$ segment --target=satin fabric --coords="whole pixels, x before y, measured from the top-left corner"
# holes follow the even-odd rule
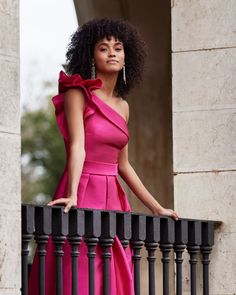
[[[64,139],[67,158],[66,164],[54,194],[53,199],[55,199],[66,196],[68,177],[69,140],[68,129],[64,111],[64,94],[67,89],[74,88],[78,88],[82,90],[86,100],[86,104],[84,112],[84,129],[86,158],[84,164],[78,187],[77,196],[77,207],[110,210],[118,210],[127,212],[132,211],[125,193],[118,179],[118,158],[120,150],[126,145],[129,139],[128,127],[124,118],[114,109],[93,93],[93,90],[101,87],[103,82],[99,79],[91,80],[83,80],[80,75],[76,74],[68,76],[62,70],[59,75],[58,94],[51,99],[55,107],[56,120],[61,134]],[[134,295],[132,252],[129,244],[125,251],[116,235],[111,251],[110,274],[111,278],[110,289],[110,295]],[[79,248],[80,255],[78,262],[78,278],[79,294],[84,295],[88,295],[88,269],[87,246],[83,240]],[[50,237],[47,247],[47,252],[45,264],[46,278],[46,295],[52,295],[56,294],[55,275],[55,258],[53,252],[54,247]],[[67,241],[64,246],[63,269],[63,295],[71,295],[71,283],[72,279],[71,264],[71,248]],[[95,249],[96,254],[95,261],[95,295],[103,295],[103,270],[102,251],[98,245]],[[29,279],[29,295],[38,295],[38,257],[35,255]]]

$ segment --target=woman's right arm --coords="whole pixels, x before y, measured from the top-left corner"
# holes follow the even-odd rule
[[[70,89],[65,92],[64,97],[64,110],[68,128],[70,145],[69,155],[68,162],[68,180],[67,195],[60,198],[56,200],[49,202],[48,205],[53,205],[64,204],[65,206],[64,212],[68,212],[71,207],[76,207],[77,203],[77,192],[80,178],[85,158],[84,139],[84,133],[83,114],[85,107],[85,98],[82,91],[78,89]]]

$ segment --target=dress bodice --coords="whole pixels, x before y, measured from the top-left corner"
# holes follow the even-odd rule
[[[67,89],[72,88],[78,88],[82,90],[85,96],[86,102],[84,113],[84,128],[86,160],[89,161],[94,161],[112,163],[117,163],[120,150],[126,145],[129,139],[128,128],[126,121],[120,114],[96,95],[93,92],[93,90],[101,87],[103,82],[99,79],[91,80],[83,80],[80,75],[76,74],[68,76],[61,70],[59,77],[59,88],[59,94],[53,97],[52,100],[55,107],[56,118],[59,129],[64,139],[68,157],[70,143],[69,142],[68,130],[64,110],[64,94]]]

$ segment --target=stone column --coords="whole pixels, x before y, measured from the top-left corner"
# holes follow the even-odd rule
[[[21,245],[20,196],[20,113],[19,68],[19,2],[16,0],[11,1],[5,0],[0,0],[0,70],[0,145],[0,219],[0,294],[5,295],[20,294],[21,278],[21,265],[20,261]]]
[[[201,0],[197,1],[175,0],[172,3],[172,56],[173,78],[173,145],[174,175],[174,198],[175,208],[181,216],[195,218],[219,220],[223,221],[223,225],[217,230],[215,240],[215,247],[211,256],[210,271],[210,294],[218,295],[222,294],[233,295],[236,289],[236,265],[235,261],[236,253],[236,213],[236,78],[236,1],[232,0],[225,1],[219,0]],[[189,286],[190,282],[186,279],[184,286],[184,294],[189,294]],[[185,264],[185,273],[184,278],[189,277],[189,266]],[[198,264],[200,274],[201,264]],[[201,289],[196,294],[202,294]],[[198,279],[200,284],[201,275]]]

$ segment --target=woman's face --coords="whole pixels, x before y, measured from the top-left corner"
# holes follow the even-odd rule
[[[113,38],[112,36],[110,40],[109,40],[105,38],[97,42],[94,49],[94,60],[97,74],[100,73],[110,73],[119,72],[122,68],[125,63],[125,55],[124,50],[123,43],[117,39]]]

